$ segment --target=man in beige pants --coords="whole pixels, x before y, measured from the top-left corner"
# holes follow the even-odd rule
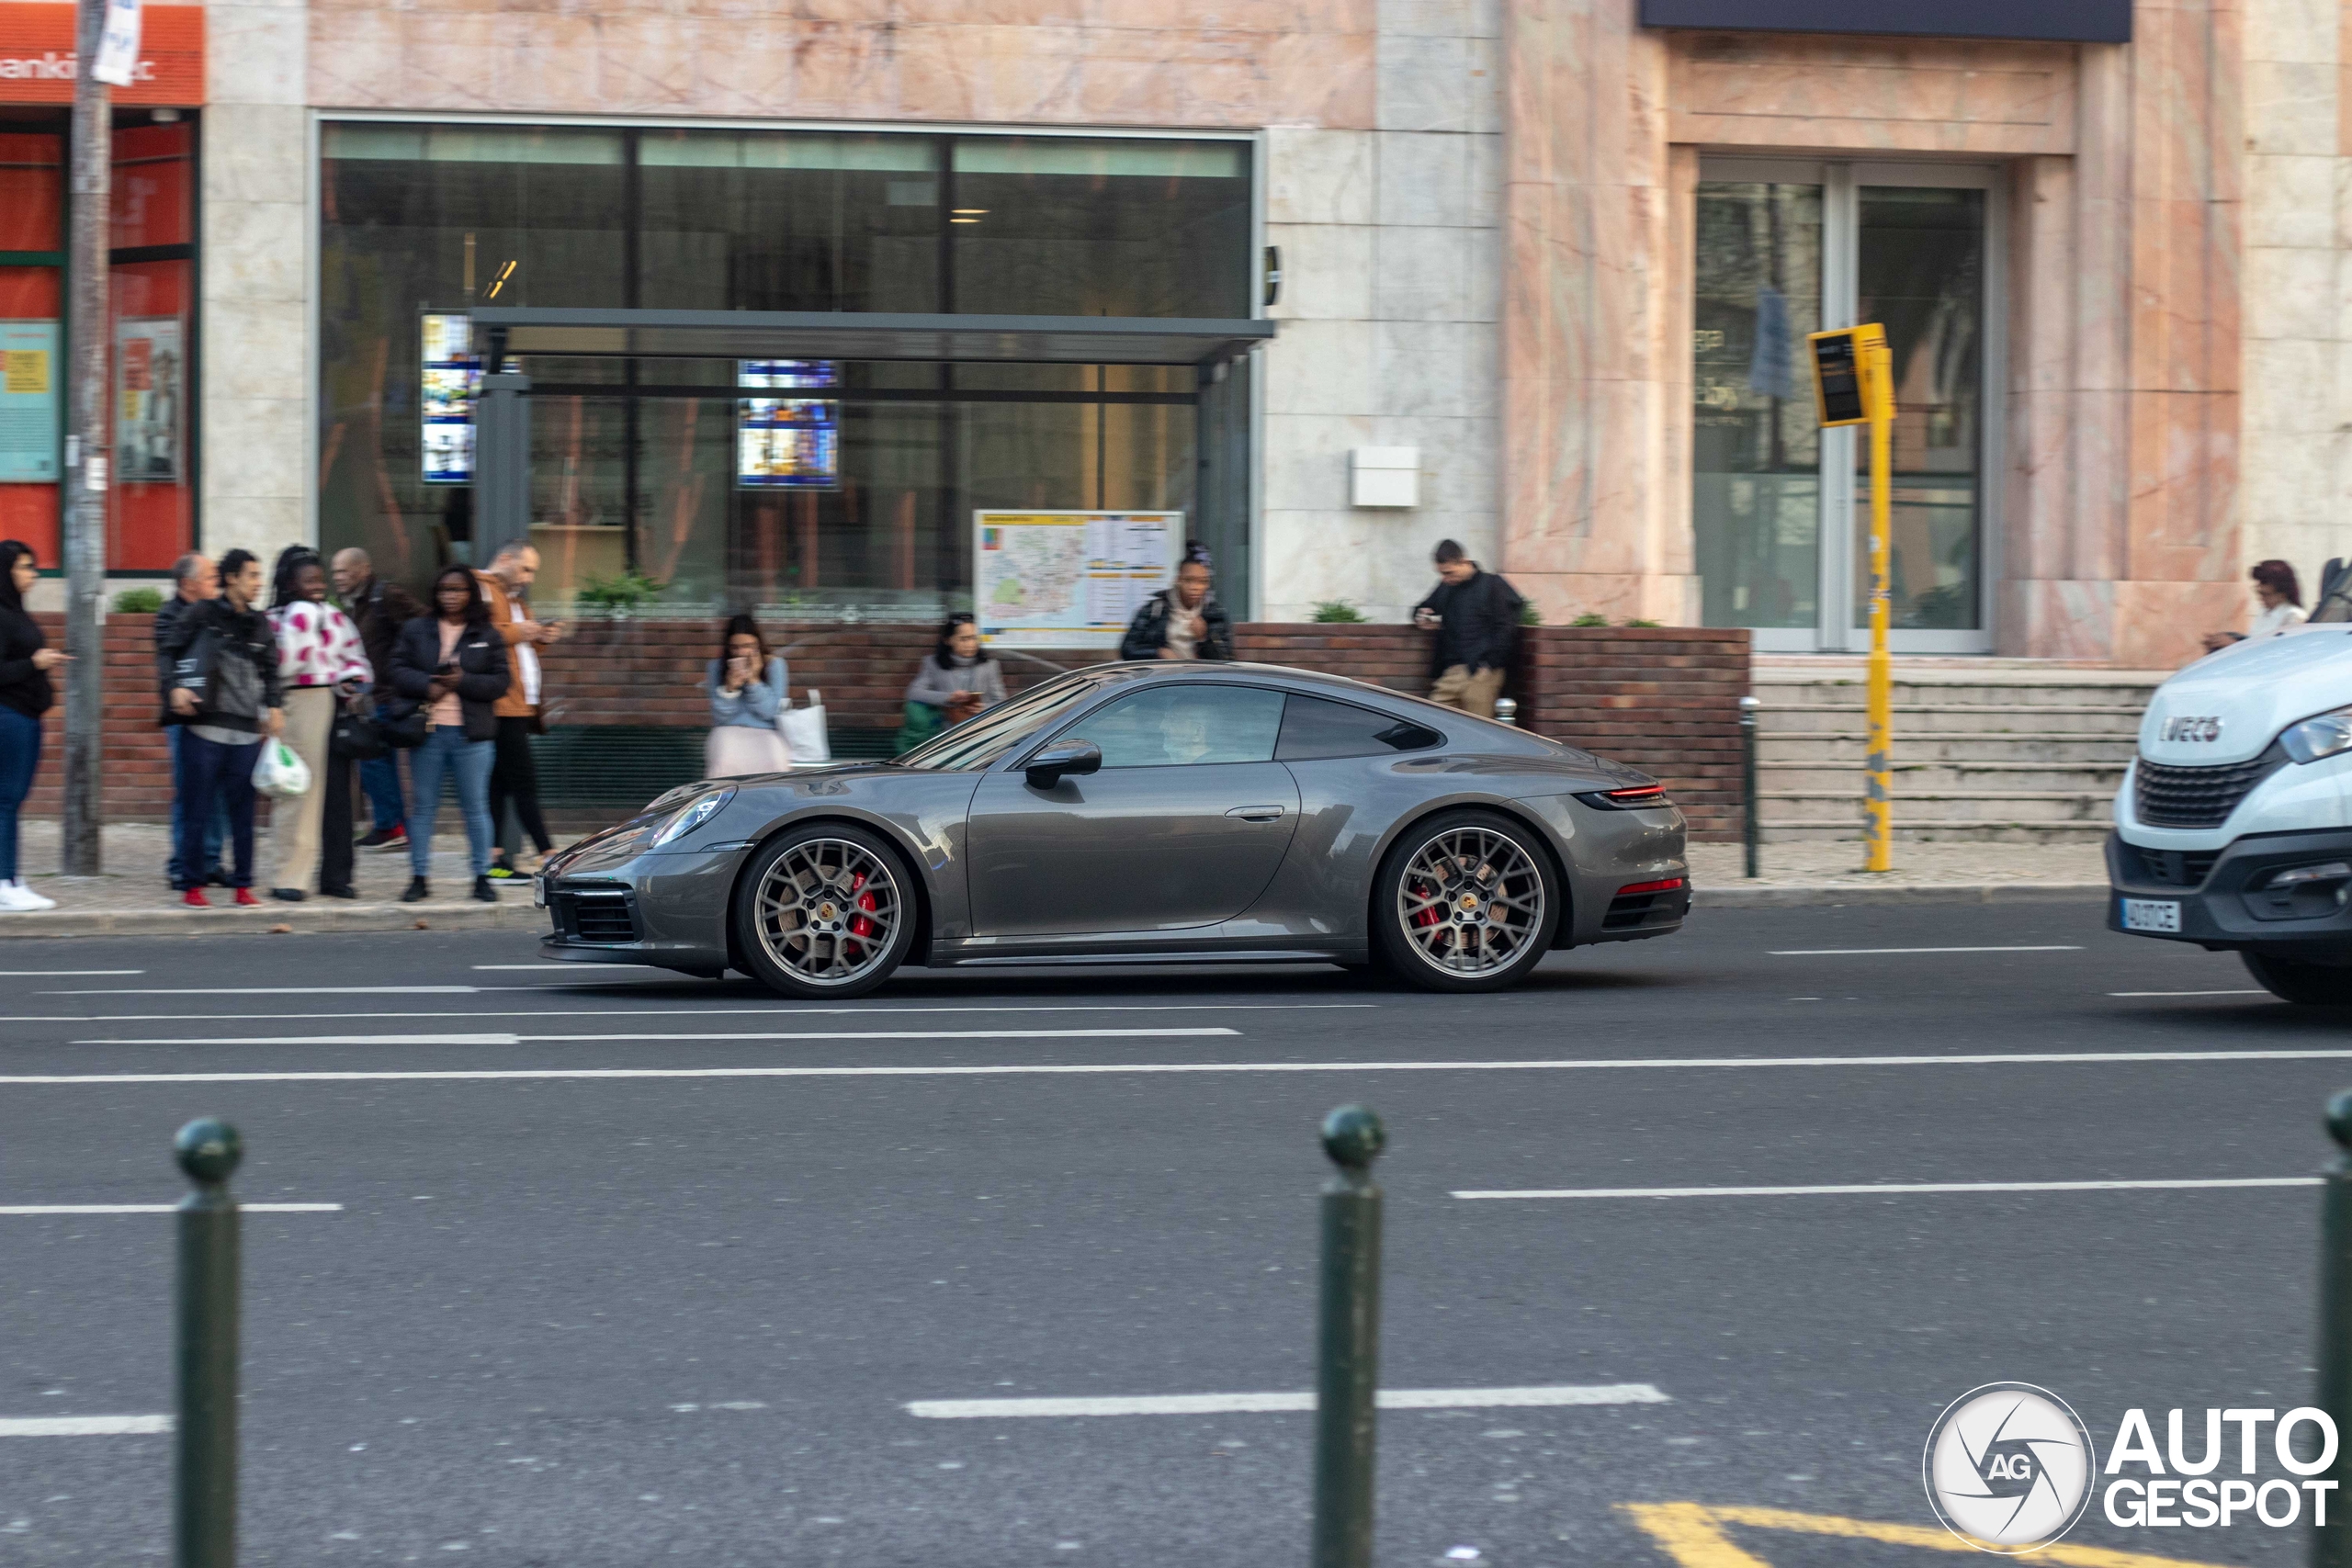
[[[1437,634],[1432,647],[1430,701],[1492,719],[1517,640],[1522,600],[1500,575],[1483,571],[1456,541],[1445,539],[1437,546],[1432,556],[1442,581],[1414,610],[1414,625]]]

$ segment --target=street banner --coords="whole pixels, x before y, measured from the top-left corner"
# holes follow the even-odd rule
[[[141,27],[141,0],[107,0],[98,49],[89,70],[93,79],[118,87],[130,87],[138,79]]]

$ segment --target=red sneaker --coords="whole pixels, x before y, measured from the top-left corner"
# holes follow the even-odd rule
[[[235,890],[234,903],[240,907],[259,907],[260,901],[254,894],[250,887],[240,887]]]
[[[211,907],[201,888],[191,887],[184,891],[182,901],[185,906],[192,908],[208,908]]]

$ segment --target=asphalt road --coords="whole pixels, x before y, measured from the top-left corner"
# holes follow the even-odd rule
[[[246,1217],[245,1563],[1296,1564],[1305,1562],[1310,1416],[1281,1413],[932,1419],[910,1401],[1303,1391],[1311,1385],[1318,1117],[1351,1099],[1377,1107],[1390,1128],[1384,1386],[1408,1390],[1648,1383],[1664,1403],[1390,1411],[1381,1422],[1382,1563],[1671,1563],[1620,1504],[1688,1501],[1935,1528],[1919,1484],[1921,1444],[1937,1412],[1974,1384],[2019,1379],[2062,1393],[2105,1450],[2125,1409],[2220,1406],[2293,1407],[2310,1400],[2318,1191],[2311,1187],[1469,1200],[1478,1190],[2301,1178],[2325,1160],[2321,1102],[2352,1076],[2346,1021],[2273,1003],[2231,958],[2103,933],[2095,907],[2017,906],[1704,911],[1679,938],[1555,955],[1522,991],[1471,999],[1366,989],[1333,970],[915,976],[836,1012],[786,1005],[742,982],[540,968],[532,941],[501,933],[7,943],[0,964],[0,1205],[173,1202],[170,1133],[197,1113],[228,1115],[246,1134],[245,1201],[342,1203],[341,1212]],[[0,1215],[0,1420],[168,1411],[172,1220],[160,1215]],[[167,1553],[167,1437],[0,1437],[0,1562],[113,1565]],[[2203,1562],[2283,1564],[2305,1551],[2301,1529],[2120,1529],[2093,1512],[2069,1541]],[[1922,1556],[1918,1548],[1742,1526],[1735,1568],[1832,1568]],[[753,1076],[532,1076],[584,1070],[752,1069]]]

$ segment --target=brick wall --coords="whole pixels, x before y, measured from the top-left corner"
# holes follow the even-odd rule
[[[1531,627],[1511,688],[1527,728],[1641,768],[1665,780],[1702,840],[1736,840],[1740,819],[1737,699],[1748,690],[1748,634],[1741,629]],[[713,626],[696,621],[585,622],[575,637],[543,651],[547,690],[556,724],[701,727],[707,711],[696,685],[718,641]],[[770,629],[772,644],[787,651],[796,702],[820,688],[836,728],[892,731],[899,723],[903,690],[933,636],[927,626],[888,626]],[[106,816],[114,820],[161,820],[168,816],[171,782],[152,676],[152,616],[111,615],[107,625]],[[1238,658],[1340,674],[1413,694],[1427,686],[1428,637],[1408,626],[1249,624],[1235,628]],[[61,708],[47,716],[44,758],[28,809],[35,816],[59,812]],[[1008,686],[1017,694],[1052,671],[1016,656],[1003,660]],[[1109,653],[1070,650],[1040,654],[1059,667],[1103,660]],[[40,616],[53,646],[62,646],[62,617]]]

